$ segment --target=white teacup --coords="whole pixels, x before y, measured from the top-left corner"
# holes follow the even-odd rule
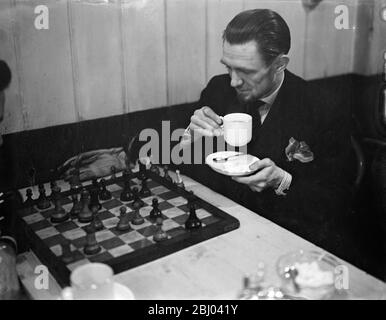
[[[238,147],[243,146],[250,142],[252,137],[252,118],[249,114],[243,113],[232,113],[224,116],[223,119],[223,124],[224,138],[227,143],[232,146]]]
[[[114,291],[113,271],[111,267],[102,263],[91,263],[82,265],[73,270],[70,277],[71,286],[62,290],[62,298],[66,300],[112,300],[115,298]]]

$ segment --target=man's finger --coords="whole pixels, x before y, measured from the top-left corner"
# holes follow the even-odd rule
[[[201,118],[200,115],[195,113],[191,118],[191,123],[193,123],[197,125],[199,127],[204,129],[213,130],[220,127],[214,121],[209,118]]]
[[[260,170],[264,168],[272,165],[272,161],[268,158],[265,158],[261,160],[258,160],[254,162],[249,166],[250,170]]]
[[[203,113],[208,117],[215,121],[218,126],[222,125],[222,121],[223,122],[220,116],[215,113],[210,107],[206,106],[205,105],[202,109]]]
[[[200,127],[193,123],[190,124],[190,129],[195,133],[197,133],[202,136],[207,136],[211,137],[215,135],[214,134],[213,130],[204,129]]]
[[[233,177],[231,178],[237,182],[250,185],[251,184],[257,185],[257,184],[266,180],[267,173],[268,169],[267,168],[263,168],[265,169],[260,170],[256,173],[252,175],[244,177]]]

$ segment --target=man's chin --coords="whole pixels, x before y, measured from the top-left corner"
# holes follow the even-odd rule
[[[239,101],[244,103],[249,102],[251,101],[253,97],[249,94],[247,93],[237,92],[237,96]]]

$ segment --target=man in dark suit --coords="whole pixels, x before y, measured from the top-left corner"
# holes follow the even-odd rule
[[[14,236],[16,229],[14,217],[14,210],[19,202],[15,193],[2,190],[4,184],[6,185],[5,179],[0,173],[0,256],[0,300],[7,299],[13,299],[18,297],[20,287],[16,269],[16,260],[17,244]],[[2,122],[4,113],[5,97],[4,91],[9,85],[11,81],[11,72],[8,66],[4,61],[0,60],[0,122]],[[0,150],[0,161],[4,161],[5,156],[2,150]],[[0,149],[3,142],[0,135]]]
[[[234,112],[246,112],[253,116],[253,137],[247,148],[247,152],[261,159],[252,166],[258,171],[250,176],[232,178],[215,173],[205,165],[187,166],[186,171],[211,188],[220,192],[261,215],[344,258],[351,257],[347,250],[353,246],[349,224],[350,185],[347,171],[350,151],[350,130],[348,109],[326,93],[286,70],[289,59],[287,55],[290,48],[290,30],[280,15],[270,10],[257,9],[245,11],[237,15],[228,25],[223,35],[223,54],[221,60],[229,74],[213,77],[202,92],[198,108],[194,113],[181,143],[184,148],[203,136],[216,138],[221,135],[222,115]]]

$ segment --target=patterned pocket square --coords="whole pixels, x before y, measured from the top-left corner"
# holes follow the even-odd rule
[[[307,144],[303,141],[300,142],[295,139],[292,136],[289,140],[289,144],[288,145],[285,149],[286,156],[289,161],[294,161],[292,160],[296,159],[303,163],[311,162],[314,158],[314,155]]]

